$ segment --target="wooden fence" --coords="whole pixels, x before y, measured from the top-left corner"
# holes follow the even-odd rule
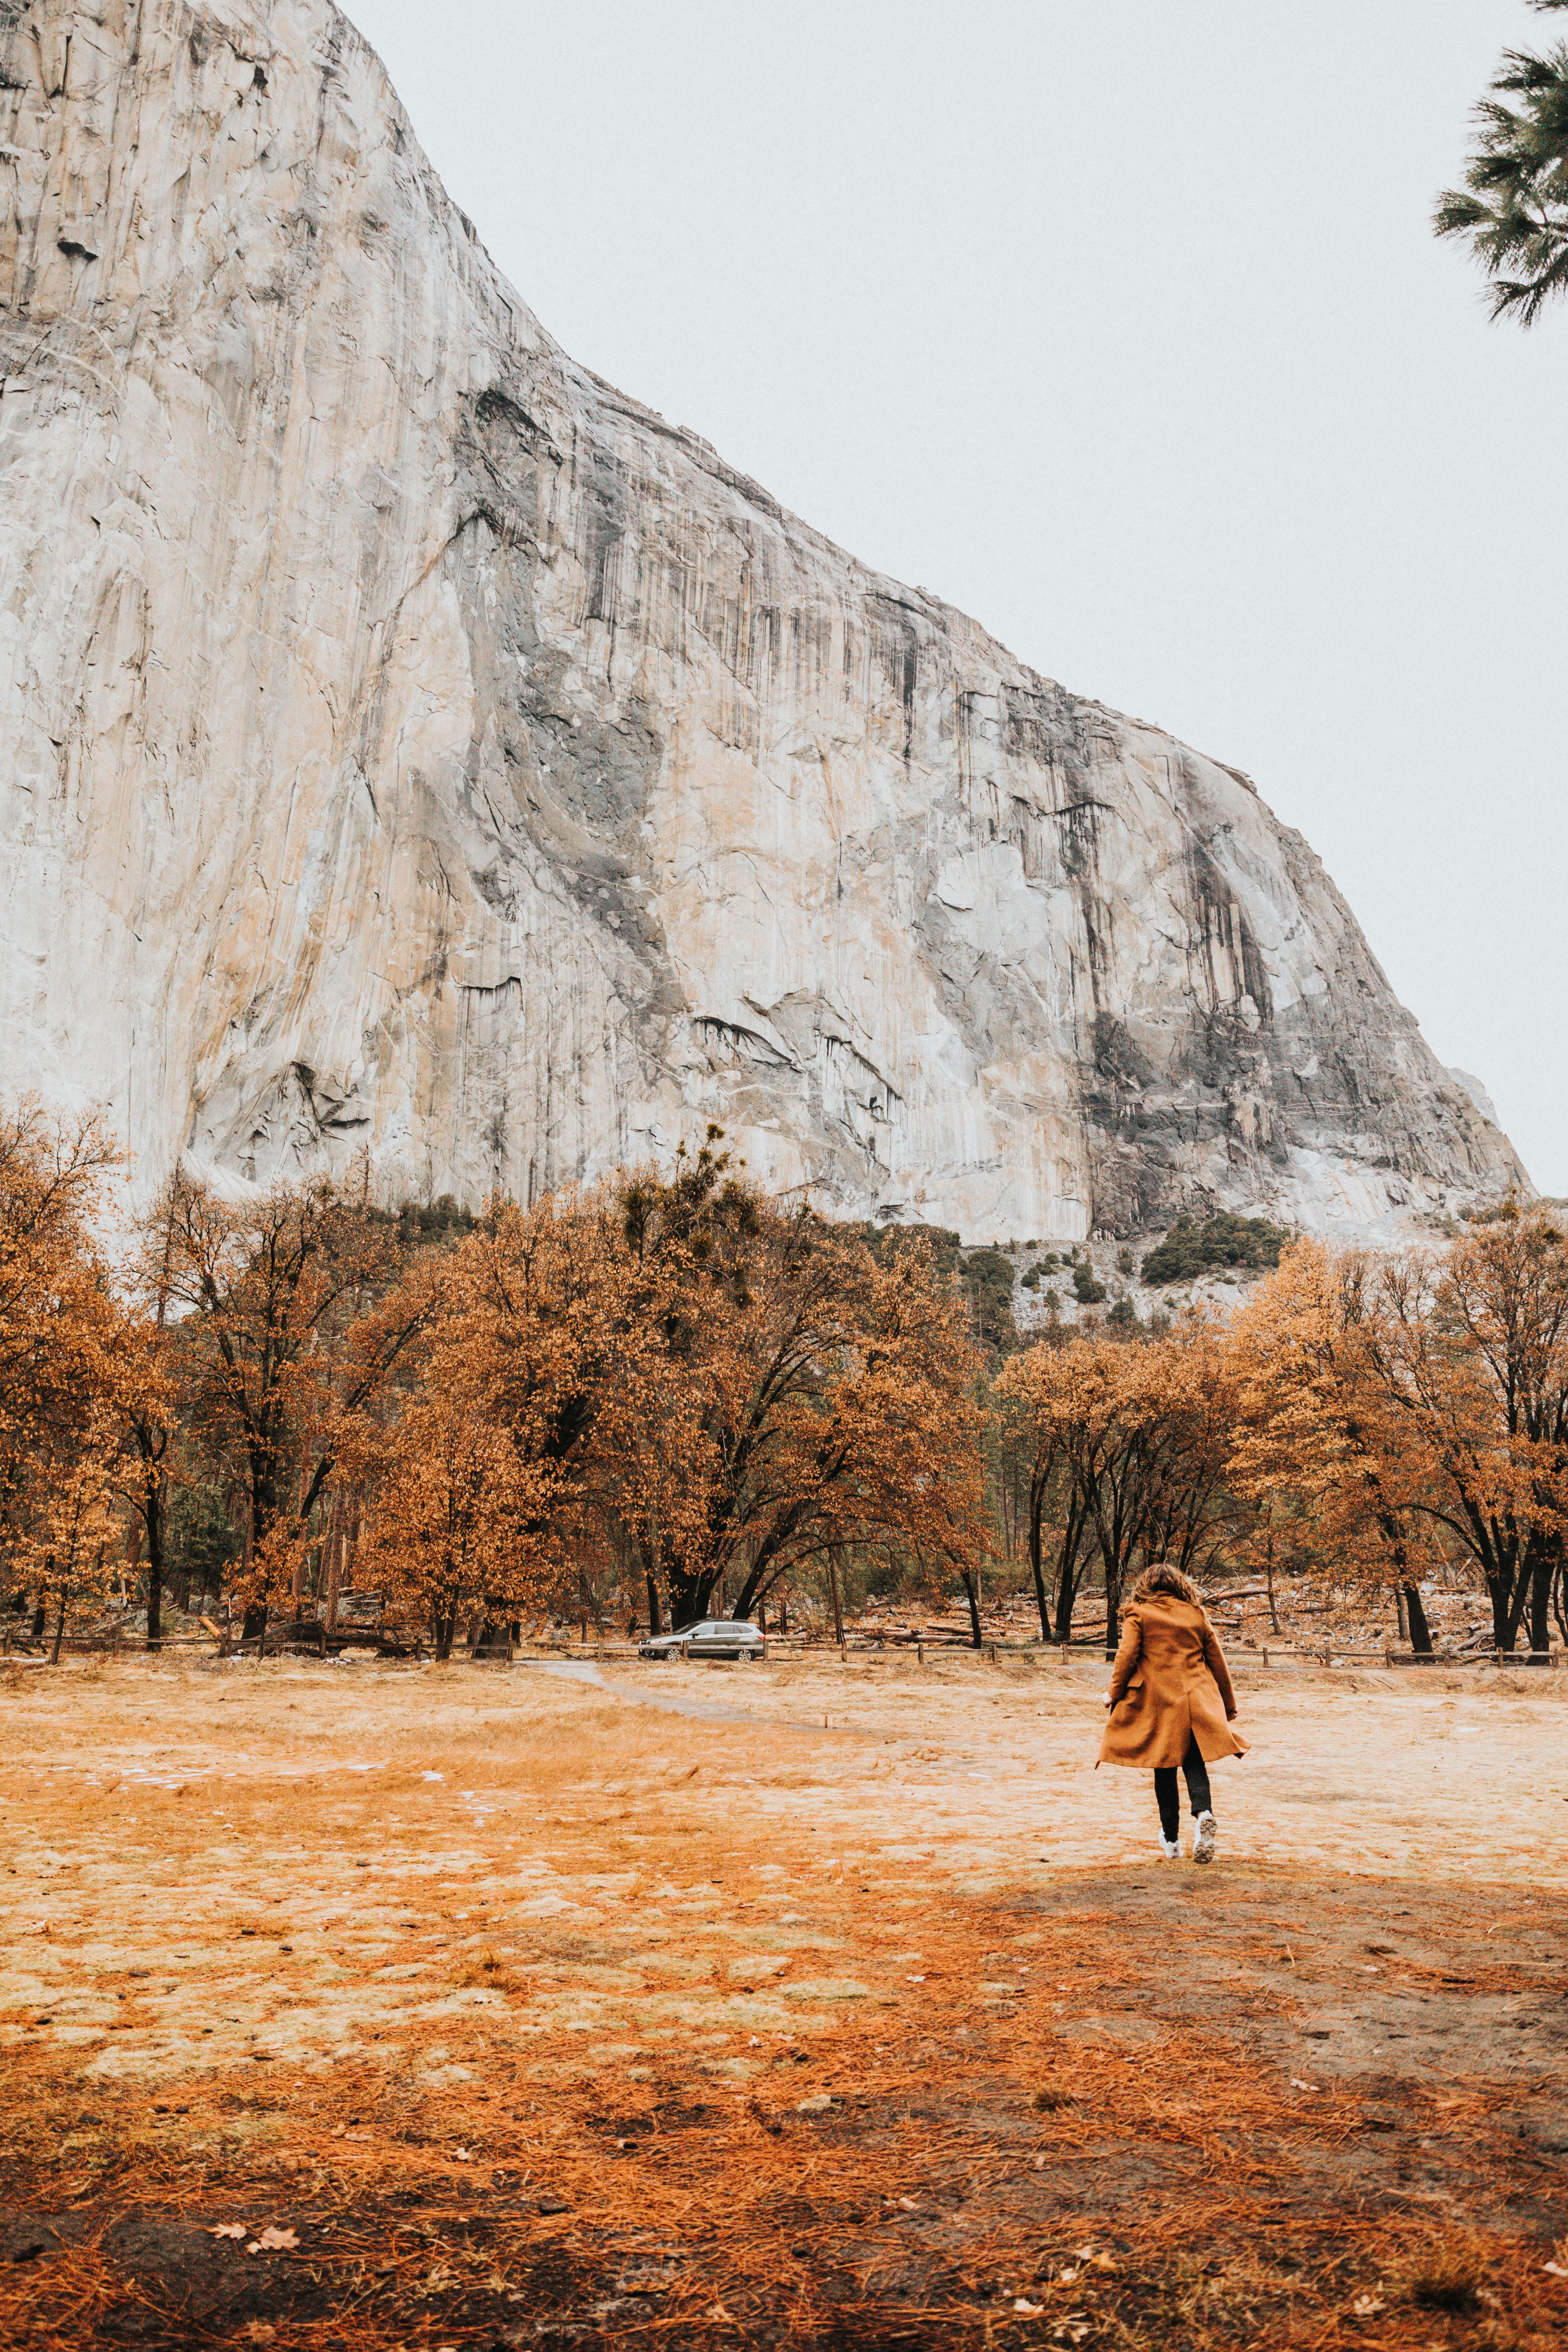
[[[928,1636],[855,1636],[839,1643],[829,1637],[768,1634],[761,1644],[765,1663],[839,1661],[870,1665],[906,1657],[921,1666],[940,1656],[982,1657],[988,1663],[1046,1667],[1109,1660],[1104,1637],[1050,1643],[984,1639],[978,1654],[969,1638],[935,1633]],[[1391,1643],[1373,1648],[1316,1643],[1307,1646],[1271,1643],[1229,1653],[1232,1670],[1383,1667],[1557,1667],[1563,1651],[1483,1650],[1419,1654]],[[145,1635],[116,1629],[103,1633],[65,1635],[61,1654],[117,1657],[200,1651],[214,1656],[258,1656],[263,1646],[255,1637],[244,1643],[228,1631],[164,1635],[151,1643]],[[264,1653],[333,1656],[349,1648],[416,1661],[428,1654],[428,1646],[416,1640],[403,1642],[365,1628],[326,1629],[297,1623],[268,1628]],[[637,1640],[539,1638],[485,1651],[477,1663],[552,1662],[573,1659],[594,1663],[631,1664],[639,1658]],[[0,1633],[0,1663],[28,1666],[47,1664],[53,1652],[52,1638],[40,1643]],[[454,1654],[465,1662],[474,1654],[463,1649]]]

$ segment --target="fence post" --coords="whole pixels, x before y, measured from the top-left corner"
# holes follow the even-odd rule
[[[923,1644],[917,1644],[917,1659],[918,1664],[923,1667],[925,1662],[924,1657],[924,1649]]]

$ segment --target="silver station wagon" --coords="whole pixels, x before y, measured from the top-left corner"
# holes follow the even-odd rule
[[[681,1654],[693,1659],[754,1659],[763,1655],[763,1637],[758,1626],[748,1621],[706,1620],[671,1633],[645,1639],[639,1645],[639,1657],[668,1661]]]

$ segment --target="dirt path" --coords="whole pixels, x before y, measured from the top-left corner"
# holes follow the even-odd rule
[[[800,1666],[581,1677],[500,1669],[125,1666],[11,1678],[0,1901],[7,1950],[0,2008],[9,2127],[0,2192],[0,2342],[530,2346],[536,2342],[1555,2346],[1568,2336],[1563,1935],[1568,1751],[1555,1678],[1261,1677],[1241,1692],[1252,1754],[1216,1775],[1223,1859],[1209,1872],[1157,1860],[1147,1777],[1093,1769],[1102,1675],[945,1661],[930,1670]]]

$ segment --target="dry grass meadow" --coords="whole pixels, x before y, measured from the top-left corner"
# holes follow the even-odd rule
[[[5,1689],[0,2342],[7,2346],[521,2347],[537,2345],[1556,2347],[1568,2339],[1568,2117],[1563,1928],[1568,1911],[1568,1722],[1558,1673],[1241,1674],[1251,1756],[1215,1771],[1222,1856],[1209,1871],[1158,1860],[1148,1779],[1094,1769],[1103,1671],[947,1659],[735,1668],[605,1666],[602,1684],[526,1667],[120,1663],[9,1675]]]

